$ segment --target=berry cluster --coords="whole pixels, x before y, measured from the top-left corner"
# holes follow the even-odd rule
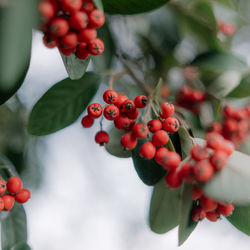
[[[223,114],[223,122],[221,123],[216,122],[212,124],[211,130],[216,131],[216,132],[221,134],[226,139],[231,141],[235,146],[236,147],[240,146],[241,144],[247,136],[249,131],[250,125],[250,105],[249,105],[244,108],[239,109],[235,109],[228,105],[224,107]]]
[[[219,31],[224,34],[228,36],[229,36],[233,35],[236,31],[236,26],[233,24],[229,24],[224,22],[220,20],[217,21]]]
[[[203,195],[200,189],[196,186],[195,186],[193,190],[193,197],[192,197],[195,202],[195,206],[193,206],[191,213],[192,220],[196,222],[203,220],[205,218],[213,222],[215,222],[219,219],[221,215],[227,217],[231,215],[234,209],[234,205],[232,204],[222,204],[217,202],[210,198]]]
[[[1,179],[0,182],[0,196],[1,194],[0,201],[0,211],[9,211],[14,205],[15,201],[19,203],[23,203],[27,202],[30,197],[30,191],[27,189],[23,189],[22,186],[23,186],[22,182],[19,177],[13,176],[14,177],[10,177],[6,184],[5,180]],[[5,193],[7,189],[8,193]]]
[[[187,85],[185,85],[179,90],[177,100],[177,105],[178,105],[189,110],[195,114],[198,114],[200,109],[200,105],[199,104],[204,101],[205,101],[206,97],[205,93],[203,91],[194,89]]]
[[[43,41],[46,47],[53,48],[57,46],[63,55],[68,56],[75,52],[76,57],[80,59],[86,59],[91,55],[99,55],[103,53],[104,49],[104,44],[102,40],[98,38],[96,29],[102,26],[106,20],[104,14],[100,9],[95,9],[92,0],[42,0],[39,6],[39,10],[43,18],[41,27],[44,33]]]

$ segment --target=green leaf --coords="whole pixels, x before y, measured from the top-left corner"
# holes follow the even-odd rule
[[[193,145],[193,142],[191,137],[186,129],[182,126],[180,126],[178,132],[180,140],[182,154],[182,158],[183,160],[190,155],[190,151]]]
[[[143,182],[144,184],[149,185],[154,185],[165,175],[166,171],[159,165],[153,160],[145,160],[140,157],[139,152],[140,148],[147,140],[143,139],[145,140],[138,140],[138,142],[137,147],[133,150],[132,151],[132,157],[135,169],[139,177]]]
[[[25,0],[21,1],[17,0],[12,0],[12,1],[0,4],[0,56],[0,104],[4,103],[8,99],[14,94],[21,85],[25,77],[28,68],[30,57],[32,34],[32,28],[36,20],[37,14],[37,10],[36,1],[30,0]]]
[[[22,243],[27,241],[27,228],[26,215],[23,206],[18,204],[15,204],[11,211],[7,212],[9,213],[6,219],[3,220],[1,224],[1,242],[2,250],[9,250],[14,246],[19,243]]]
[[[220,52],[215,51],[211,52],[208,52],[200,55],[191,63],[194,65],[198,67],[202,70],[207,70],[215,72],[233,71],[237,71],[241,72],[247,68],[247,63],[241,58],[231,53],[227,52]]]
[[[151,230],[156,233],[160,234],[165,233],[176,227],[178,224],[178,216],[179,216],[178,212],[180,201],[179,194],[180,196],[180,189],[170,189],[166,184],[164,178],[158,183],[156,184],[153,191],[151,200],[150,209],[149,221]]]
[[[94,3],[97,8],[103,11],[103,7],[102,0],[93,0]]]
[[[155,1],[149,0],[103,0],[104,10],[106,13],[113,14],[135,14],[150,11],[157,8],[167,3],[170,0],[153,0]]]
[[[183,187],[181,195],[180,209],[179,214],[179,223],[178,240],[178,244],[179,246],[183,244],[187,239],[196,227],[197,223],[192,220],[191,217],[191,210],[193,206],[192,195],[193,190],[193,186],[189,184],[184,184]]]
[[[31,250],[30,246],[28,244],[24,242],[23,243],[19,243],[14,246],[10,249],[8,250]]]
[[[229,222],[242,232],[250,236],[250,219],[249,221],[250,215],[250,205],[246,206],[236,206],[234,210],[232,215],[228,217],[227,218]]]
[[[76,57],[75,54],[71,54],[70,56],[66,56],[60,53],[65,67],[70,79],[75,80],[82,78],[85,73],[89,63],[90,59],[90,56],[89,58],[85,60],[81,60]]]
[[[40,136],[49,134],[55,132],[68,126],[74,122],[80,115],[85,109],[95,94],[99,86],[101,80],[99,76],[91,72],[87,72],[81,79],[77,80],[71,80],[68,78],[56,84],[48,90],[34,106],[29,118],[28,125],[28,130],[30,134]]]
[[[121,139],[121,138],[125,132],[122,130],[118,130],[118,129],[114,127],[114,129],[113,127],[109,133],[110,139],[109,144],[105,145],[105,149],[112,155],[121,158],[127,158],[131,157],[132,154],[131,151],[128,151],[124,150],[120,143]]]
[[[249,74],[243,78],[240,83],[236,88],[231,91],[227,97],[240,98],[249,97],[250,95],[250,74]]]

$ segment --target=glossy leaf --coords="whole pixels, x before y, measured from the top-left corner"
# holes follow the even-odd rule
[[[125,132],[126,131],[121,130],[118,130],[118,129],[114,127],[114,129],[113,127],[109,133],[110,139],[109,144],[105,145],[105,149],[112,155],[121,158],[127,158],[131,157],[132,154],[131,151],[128,151],[124,150],[120,143],[121,139],[121,138]]]
[[[132,151],[132,157],[135,169],[139,177],[143,182],[144,184],[149,185],[154,185],[165,175],[166,171],[159,165],[153,160],[145,160],[140,157],[139,153],[140,147],[147,141],[145,140],[138,140],[138,142],[137,147],[133,150]]]
[[[28,130],[30,134],[40,136],[49,134],[57,131],[66,127],[74,122],[80,115],[85,109],[95,94],[99,86],[101,80],[99,76],[91,72],[87,72],[81,79],[73,81],[68,78],[56,84],[48,90],[34,106],[29,118],[28,126]]]
[[[187,130],[182,126],[181,125],[178,131],[179,136],[180,140],[181,147],[182,157],[183,160],[190,155],[190,151],[192,147],[193,143],[192,139]]]
[[[229,93],[228,97],[239,98],[249,97],[250,95],[250,75],[248,75],[244,77],[241,81],[239,85]]]
[[[153,0],[155,1],[147,0],[129,0],[131,1],[123,0],[103,0],[104,10],[106,13],[113,14],[135,14],[150,11],[159,7],[167,3],[170,0]]]
[[[179,197],[180,193],[180,189],[176,189],[174,190],[169,188],[166,184],[164,178],[158,183],[156,184],[153,191],[151,200],[150,209],[149,221],[151,230],[156,233],[160,234],[165,233],[174,228],[178,225],[178,215],[179,217],[178,211],[180,203],[180,199]]]
[[[26,215],[23,206],[18,204],[14,204],[16,205],[9,211],[7,218],[2,221],[1,224],[1,242],[2,250],[9,250],[14,246],[19,243],[22,243],[27,241],[27,228]]]

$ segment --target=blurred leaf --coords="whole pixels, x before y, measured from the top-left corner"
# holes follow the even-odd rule
[[[250,215],[250,205],[246,206],[236,206],[234,212],[233,210],[233,214],[231,216],[227,217],[227,220],[239,230],[244,233],[250,236],[250,219],[249,221]]]
[[[135,169],[139,177],[143,182],[144,184],[149,185],[154,185],[165,175],[166,171],[159,165],[153,160],[145,160],[140,157],[139,153],[140,147],[148,140],[144,139],[139,139],[138,142],[137,147],[133,150],[132,151],[132,157]]]
[[[193,142],[191,137],[186,129],[182,126],[181,125],[178,131],[179,136],[180,140],[182,154],[182,158],[183,160],[190,155],[190,151],[193,145]]]
[[[71,54],[70,56],[66,56],[60,53],[65,67],[70,79],[75,80],[82,78],[85,73],[89,63],[90,59],[90,56],[89,58],[85,60],[81,60],[76,57],[75,54]]]
[[[103,11],[103,7],[102,0],[93,0],[94,3],[97,8]]]
[[[26,215],[24,209],[22,205],[16,203],[14,207],[8,213],[8,214],[7,218],[2,221],[1,224],[1,242],[2,250],[9,250],[14,246],[19,243],[22,243],[27,241],[27,228]]]
[[[178,244],[179,246],[183,244],[187,239],[196,227],[197,223],[195,222],[191,219],[191,211],[193,202],[192,199],[193,186],[189,184],[184,184],[183,187],[181,194],[181,198],[179,216],[179,223],[178,240]]]
[[[118,130],[118,129],[114,127],[114,129],[113,127],[109,133],[110,139],[109,144],[105,145],[105,149],[112,155],[121,158],[127,158],[131,157],[132,154],[131,151],[128,151],[124,150],[120,143],[121,139],[125,132],[122,130]]]
[[[250,95],[250,74],[249,74],[243,78],[240,83],[236,88],[231,91],[227,97],[240,98],[249,97]]]
[[[163,83],[163,79],[161,78],[160,78],[155,88],[154,92],[154,96],[153,98],[156,103],[158,103],[161,98],[161,95]]]
[[[113,14],[135,14],[149,11],[159,7],[167,3],[170,0],[153,0],[155,1],[149,0],[129,0],[131,1],[123,0],[103,0],[104,10],[106,13]]]
[[[87,72],[81,79],[77,80],[71,80],[68,78],[56,84],[45,93],[35,105],[32,110],[29,118],[28,125],[28,130],[30,134],[40,136],[49,134],[57,131],[61,129],[66,127],[74,122],[80,115],[85,109],[95,94],[99,86],[101,80],[99,76],[91,72]]]
[[[178,212],[180,201],[179,194],[180,196],[180,189],[176,189],[174,190],[169,188],[166,184],[164,179],[156,184],[153,191],[151,200],[150,209],[149,221],[151,230],[156,233],[160,234],[165,233],[174,228],[178,225],[178,216],[179,216]]]
[[[25,243],[21,243],[17,244],[10,249],[8,250],[31,250],[30,246],[26,243],[24,242]]]

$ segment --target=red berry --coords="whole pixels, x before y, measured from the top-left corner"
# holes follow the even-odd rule
[[[206,211],[206,212],[215,210],[217,207],[217,202],[205,196],[202,196],[200,200],[200,203],[203,210]]]
[[[168,186],[174,189],[178,188],[182,183],[182,179],[181,179],[179,171],[176,170],[168,172],[166,176],[165,177],[165,181]]]
[[[175,111],[175,109],[174,105],[166,102],[167,103],[163,103],[161,106],[160,116],[164,119],[169,117],[173,115]]]
[[[220,147],[220,150],[223,151],[229,156],[232,154],[235,149],[235,148],[232,142],[228,140],[224,140]]]
[[[180,124],[179,126],[179,122],[176,118],[172,117],[168,117],[163,123],[163,129],[168,132],[172,133],[178,131]]]
[[[154,158],[156,150],[155,146],[150,142],[145,142],[147,143],[144,143],[141,147],[139,152],[141,157],[146,159],[149,160]]]
[[[191,182],[195,181],[195,178],[193,172],[193,165],[191,163],[187,162],[185,162],[181,167],[180,173],[182,178],[185,182],[191,183]]]
[[[224,122],[223,129],[224,130],[227,132],[232,133],[237,131],[238,129],[238,124],[236,120],[230,118],[228,119]]]
[[[57,46],[58,44],[57,40],[52,38],[49,36],[45,34],[43,37],[43,41],[44,45],[48,48],[53,48]]]
[[[70,32],[65,35],[66,36],[61,37],[59,41],[60,41],[60,46],[65,49],[72,49],[76,47],[78,40],[77,34],[74,32]]]
[[[156,150],[155,158],[154,158],[156,162],[160,165],[162,165],[165,160],[163,159],[166,157],[168,157],[169,150],[168,149],[164,147],[161,147]]]
[[[14,205],[15,199],[14,197],[8,194],[6,194],[1,197],[4,203],[4,210],[9,211],[13,206]]]
[[[120,116],[116,119],[115,119],[114,123],[115,127],[119,129],[123,129],[127,131],[130,130],[130,129],[133,125],[134,121],[133,121],[126,116],[122,114],[120,114]]]
[[[149,132],[149,130],[146,124],[142,123],[136,123],[133,127],[132,129],[133,133],[134,136],[138,138],[146,138],[148,136]]]
[[[217,170],[221,170],[225,165],[227,161],[228,156],[225,152],[221,151],[215,151],[213,155],[210,158],[210,162],[215,169]]]
[[[138,108],[136,108],[126,114],[129,119],[133,119],[134,120],[138,118],[136,117],[138,117],[140,112]]]
[[[211,221],[214,222],[215,222],[219,219],[217,218],[220,218],[220,214],[216,211],[211,211],[206,213],[206,218]]]
[[[7,188],[5,180],[1,179],[0,180],[0,195],[1,195],[5,192]]]
[[[76,48],[76,54],[75,52],[76,57],[82,60],[83,60],[87,59],[90,55],[90,54],[87,48],[87,44],[85,43],[79,43]]]
[[[72,13],[81,9],[82,5],[82,0],[61,0],[61,7],[63,11],[68,13]]]
[[[69,21],[71,28],[77,30],[81,31],[82,30],[86,28],[88,24],[88,16],[85,12],[81,11],[76,11],[78,12],[75,12],[70,16]],[[82,41],[80,42],[84,42],[86,41]]]
[[[104,49],[104,45],[103,41],[98,38],[95,39],[88,44],[88,48],[89,52],[93,55],[99,55],[103,53]]]
[[[147,124],[149,128],[150,132],[155,133],[157,131],[162,129],[162,123],[161,121],[157,119],[152,119],[154,120],[149,121]]]
[[[30,191],[27,189],[22,189],[19,193],[15,195],[15,200],[19,203],[24,203],[28,201],[28,200],[31,196]]]
[[[227,217],[227,216],[231,215],[234,209],[234,205],[233,204],[225,205],[221,204],[218,204],[217,211],[219,213]]]
[[[162,130],[159,130],[155,132],[152,138],[152,143],[156,146],[163,146],[169,141],[169,137],[166,131]]]
[[[146,96],[142,95],[138,95],[134,100],[135,106],[138,108],[143,108],[147,105],[148,99]]]
[[[212,178],[213,174],[214,174],[214,170],[212,165],[207,161],[200,161],[194,165],[193,170],[195,177],[198,181],[203,182],[207,181]]]
[[[49,29],[50,34],[56,37],[58,37],[63,36],[67,34],[69,30],[69,24],[67,20],[61,17],[57,17],[53,19],[52,20],[50,24]]]
[[[47,1],[42,1],[42,3],[41,1],[39,5],[38,9],[39,7],[39,12],[42,14],[46,21],[47,20],[48,20],[54,17],[55,13],[55,8],[53,4],[51,2]]]
[[[219,134],[215,132],[211,132],[207,134],[205,138],[207,145],[207,147],[211,148],[215,150],[219,150],[222,144],[223,144],[224,138]]]
[[[126,99],[122,104],[120,107],[120,111],[123,113],[131,112],[131,111],[135,109],[135,104],[132,100],[128,99]]]
[[[109,136],[107,132],[103,131],[100,131],[96,133],[95,138],[95,142],[99,144],[101,146],[105,146],[103,145],[108,144],[109,140]]]
[[[4,202],[1,196],[0,199],[0,210],[1,212],[4,208]]]
[[[132,135],[134,134],[130,133],[127,133],[123,135],[121,139],[121,145],[126,149],[131,150],[135,148],[137,144],[137,138]]]
[[[198,222],[203,220],[206,216],[206,212],[201,209],[203,208],[197,207],[196,207],[192,209],[191,216],[193,221]]]
[[[83,0],[83,2],[82,6],[83,10],[87,12],[87,13],[91,12],[94,8],[94,4],[93,4],[92,0]]]
[[[104,117],[108,120],[114,120],[119,117],[120,113],[119,109],[115,106],[116,105],[111,104],[107,106],[106,106],[104,110]]]
[[[119,109],[120,107],[123,103],[124,101],[128,99],[125,95],[121,94],[118,94],[118,98],[115,104]]]
[[[191,155],[194,160],[199,161],[204,160],[208,158],[208,152],[206,148],[207,147],[202,147],[201,145],[197,144],[193,145],[193,146],[191,150]]]
[[[164,168],[171,171],[177,169],[177,168],[180,164],[181,162],[181,158],[179,154],[175,152],[168,151],[167,155],[165,155],[165,156],[162,160],[162,164],[161,164],[163,168]]]
[[[104,14],[101,10],[97,9],[94,10],[89,13],[89,27],[94,28],[98,28],[102,26],[105,22],[105,18]]]
[[[201,190],[196,186],[195,185],[193,189],[192,200],[196,200],[201,198],[202,196],[203,195]]]
[[[59,47],[58,46],[59,50],[63,55],[68,56],[72,54],[75,50],[75,48],[69,49],[65,49],[60,46]]]
[[[84,128],[88,128],[92,126],[94,122],[94,119],[87,115],[83,117],[81,121],[81,123]]]
[[[102,114],[102,109],[101,105],[97,103],[94,103],[88,106],[88,114],[91,118],[95,119],[101,116]]]
[[[108,104],[114,104],[116,103],[118,99],[118,95],[116,91],[112,90],[108,90],[104,92],[103,96],[103,100]]]
[[[84,29],[79,32],[78,37],[79,41],[82,42],[89,43],[96,39],[97,35],[97,33],[96,29],[86,28],[88,29]]]
[[[22,182],[20,178],[16,176],[14,176],[10,178],[7,183],[7,189],[9,193],[14,194],[20,192],[22,188]]]

